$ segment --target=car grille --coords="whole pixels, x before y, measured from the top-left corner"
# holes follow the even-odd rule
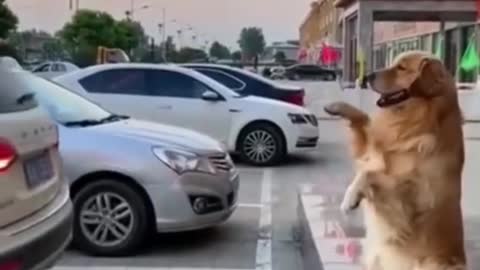
[[[209,156],[209,159],[216,169],[220,171],[230,172],[234,167],[233,163],[229,155],[225,153],[219,153],[221,154],[217,154]]]
[[[318,121],[316,116],[312,114],[310,115],[305,115],[305,117],[308,121],[310,123],[314,126],[318,126]]]

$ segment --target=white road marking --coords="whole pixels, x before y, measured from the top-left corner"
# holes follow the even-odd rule
[[[259,226],[259,238],[257,242],[256,259],[256,270],[272,270],[272,211],[271,207],[272,202],[271,198],[272,192],[272,176],[273,172],[272,169],[265,169],[262,181],[261,194],[261,203],[264,207],[261,208]]]
[[[245,208],[260,208],[264,207],[264,205],[260,203],[260,204],[244,203],[240,203],[239,202],[238,207]]]
[[[107,266],[92,266],[88,267],[74,266],[59,266],[57,267],[52,268],[49,270],[215,270],[215,268],[203,268],[173,267],[153,267],[155,266],[149,267],[131,267],[119,266],[115,267]],[[222,268],[218,268],[218,270],[254,270],[252,269],[238,269]]]

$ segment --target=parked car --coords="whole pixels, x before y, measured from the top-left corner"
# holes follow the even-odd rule
[[[275,99],[302,106],[304,105],[304,100],[305,92],[303,88],[286,84],[282,84],[263,77],[257,74],[240,69],[223,65],[207,64],[187,64],[181,66],[191,68],[219,82],[233,90],[244,95],[251,95]]]
[[[192,129],[208,135],[224,143],[230,152],[238,152],[245,161],[255,165],[268,165],[275,164],[283,159],[287,153],[295,153],[315,149],[318,138],[318,125],[315,115],[303,107],[270,99],[239,94],[214,80],[193,70],[172,65],[138,64],[129,63],[94,66],[73,72],[56,78],[56,81],[68,88],[91,98],[116,113],[130,115],[138,118]]]
[[[39,76],[47,79],[51,79],[62,74],[63,74],[79,69],[77,66],[71,63],[67,62],[47,62],[35,67],[32,71],[32,72]]]
[[[72,228],[72,207],[69,195],[69,189],[62,172],[60,155],[58,149],[58,134],[56,125],[50,119],[47,113],[38,104],[28,87],[28,83],[16,67],[0,65],[0,79],[2,83],[0,95],[0,269],[18,270],[47,269],[55,263],[71,240]]]
[[[288,79],[292,80],[313,79],[319,79],[328,81],[332,81],[336,80],[337,76],[336,72],[332,69],[328,69],[317,65],[303,64],[298,64],[285,68],[285,75]]]
[[[71,196],[74,202],[75,216],[73,245],[90,254],[108,256],[133,254],[144,242],[149,231],[166,232],[176,232],[204,228],[217,225],[227,220],[235,210],[239,184],[239,175],[228,153],[218,141],[196,132],[170,126],[136,120],[125,116],[115,115],[86,99],[53,83],[25,72],[21,76],[26,82],[23,89],[34,92],[40,102],[58,123],[61,142],[60,151],[63,158],[65,171],[71,182]]]
[[[276,67],[272,67],[271,71],[271,75],[270,78],[274,80],[279,79],[285,79],[285,72],[286,72],[284,67],[283,66],[280,66]]]

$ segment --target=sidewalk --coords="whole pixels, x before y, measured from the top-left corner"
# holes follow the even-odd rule
[[[361,211],[347,217],[338,210],[347,182],[338,185],[333,183],[330,187],[325,185],[309,186],[300,186],[298,194],[298,215],[301,232],[302,250],[305,270],[321,269],[326,270],[361,270],[362,248],[364,233]],[[480,161],[480,141],[470,141],[466,142],[466,161],[463,180],[463,209],[465,229],[466,247],[468,255],[469,270],[475,270],[480,269],[480,186],[478,165]],[[344,177],[349,177],[347,172]]]

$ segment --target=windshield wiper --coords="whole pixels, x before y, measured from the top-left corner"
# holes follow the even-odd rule
[[[131,118],[129,116],[113,114],[112,114],[107,117],[100,119],[87,119],[75,121],[72,121],[63,123],[66,127],[79,126],[84,127],[89,126],[98,125],[110,122],[118,121],[127,119]]]
[[[102,121],[91,119],[85,119],[83,120],[75,121],[71,121],[63,123],[65,126],[70,127],[77,126],[81,126],[81,127],[97,125],[102,124]]]
[[[35,93],[28,93],[24,94],[17,98],[16,101],[17,105],[22,105],[26,102],[30,101],[34,99]]]
[[[130,117],[125,115],[111,114],[109,116],[99,120],[101,123],[112,122],[116,121],[129,119]]]

